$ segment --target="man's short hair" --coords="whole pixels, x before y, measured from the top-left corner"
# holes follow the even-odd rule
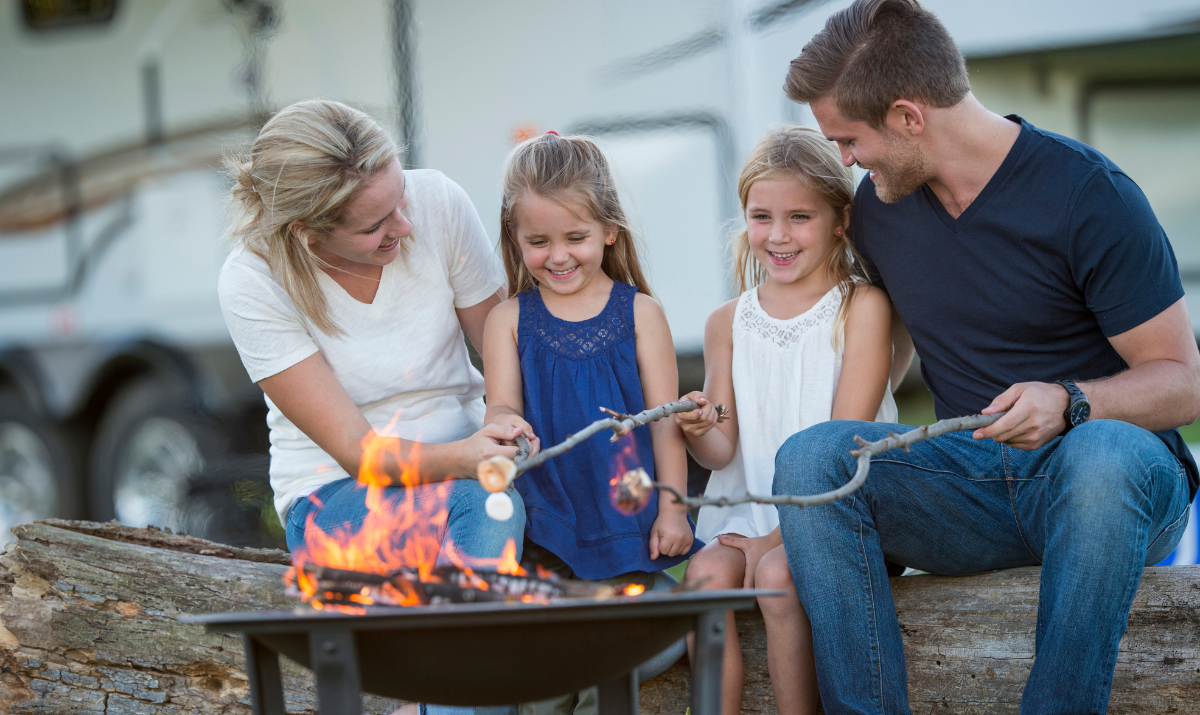
[[[955,42],[940,21],[916,0],[856,0],[852,5],[832,15],[824,27],[791,63],[785,84],[786,95],[795,102],[810,103],[828,96],[843,116],[879,128],[884,125],[889,108],[897,99],[907,99],[942,108],[957,105],[970,89],[965,61]]]

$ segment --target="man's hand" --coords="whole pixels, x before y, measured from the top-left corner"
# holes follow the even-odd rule
[[[1016,384],[998,396],[981,413],[986,415],[1004,411],[1008,413],[988,427],[973,432],[974,439],[990,439],[1022,450],[1033,450],[1039,448],[1063,432],[1066,426],[1064,413],[1069,404],[1069,395],[1062,385],[1034,382]]]

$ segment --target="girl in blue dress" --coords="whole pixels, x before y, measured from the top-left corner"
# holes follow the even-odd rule
[[[548,133],[518,145],[506,160],[500,244],[508,279],[509,299],[491,311],[485,329],[486,423],[518,428],[549,447],[603,416],[599,407],[630,414],[676,399],[678,380],[674,349],[664,311],[652,297],[641,270],[632,232],[621,208],[606,158],[592,139]],[[515,483],[525,503],[527,555],[566,575],[586,579],[605,579],[637,572],[658,572],[681,562],[700,548],[685,506],[655,499],[636,515],[621,514],[609,501],[610,478],[639,465],[660,482],[686,489],[686,452],[682,433],[675,420],[660,420],[613,443],[604,432],[521,476]]]

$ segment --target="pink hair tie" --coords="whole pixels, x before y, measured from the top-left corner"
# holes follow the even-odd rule
[[[551,130],[549,130],[544,133],[548,134],[552,134],[556,136],[560,136],[557,131]]]

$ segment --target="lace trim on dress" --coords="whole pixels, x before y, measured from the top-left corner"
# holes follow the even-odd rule
[[[835,286],[805,313],[788,320],[779,320],[768,315],[758,301],[757,288],[751,289],[740,307],[738,318],[739,327],[781,347],[788,348],[796,345],[807,332],[816,327],[831,322],[836,315],[842,301],[842,293],[839,287]]]
[[[550,349],[569,359],[583,360],[604,352],[633,336],[632,303],[637,290],[626,284],[615,282],[607,304],[600,314],[588,320],[575,322],[562,320],[555,317],[546,309],[535,286],[530,295],[530,313],[533,318],[531,334]]]

